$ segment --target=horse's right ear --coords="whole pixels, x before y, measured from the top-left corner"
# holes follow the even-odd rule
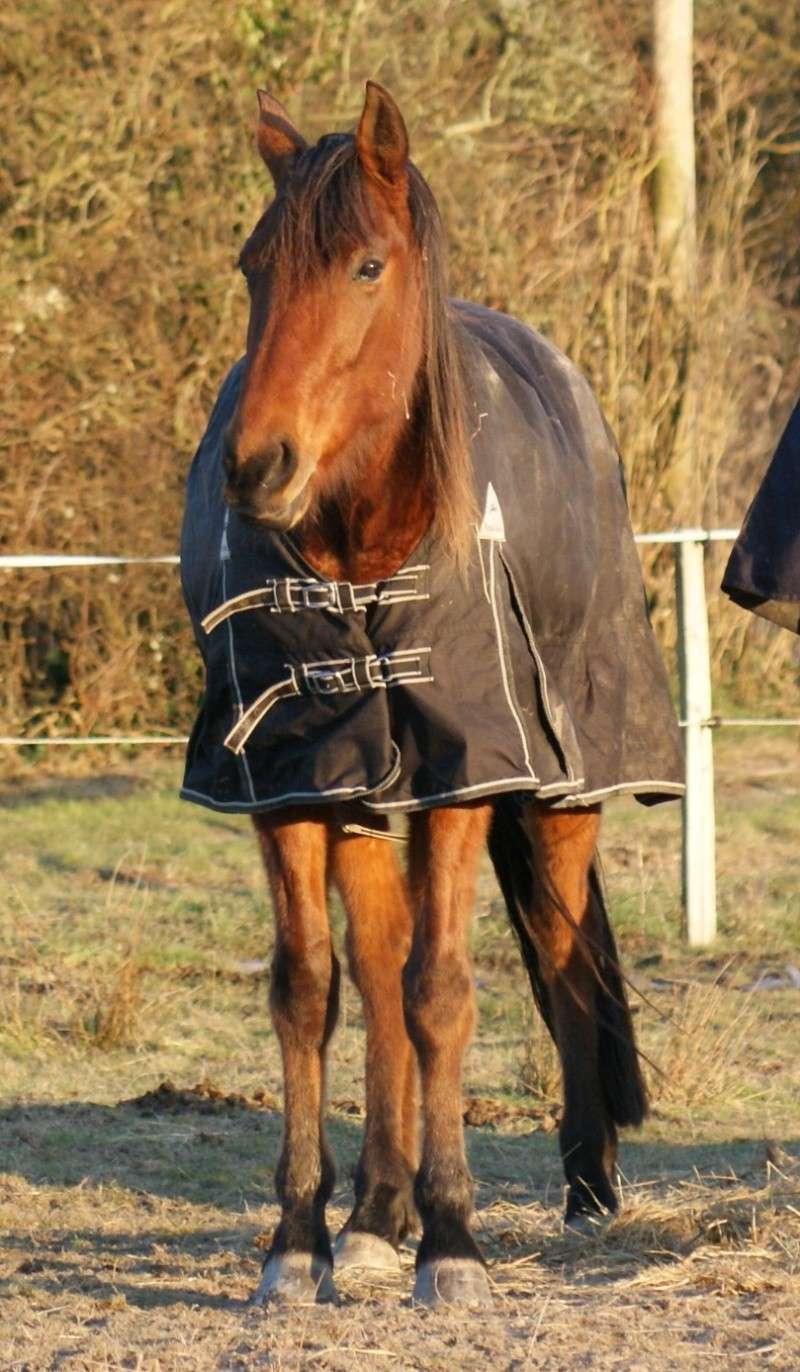
[[[280,102],[263,90],[258,90],[259,119],[256,134],[258,151],[268,168],[277,187],[293,157],[308,147],[306,141],[295,127],[286,109]]]
[[[392,95],[376,82],[367,81],[364,106],[356,132],[355,138],[358,160],[365,173],[385,190],[395,193],[405,187],[409,152],[408,136],[402,115]]]

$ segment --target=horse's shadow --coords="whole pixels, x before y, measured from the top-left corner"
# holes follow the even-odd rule
[[[100,1189],[119,1188],[125,1205],[132,1205],[144,1220],[142,1231],[110,1234],[87,1223],[80,1236],[91,1252],[137,1254],[150,1272],[154,1243],[177,1259],[181,1253],[218,1251],[226,1242],[238,1255],[249,1250],[259,1229],[272,1227],[277,1217],[272,1175],[280,1146],[284,1118],[279,1113],[222,1106],[210,1114],[196,1110],[148,1114],[129,1104],[111,1106],[71,1103],[22,1105],[0,1109],[0,1145],[12,1214],[15,1183],[19,1182],[20,1230],[5,1241],[23,1257],[31,1251],[25,1197],[27,1186],[83,1190],[99,1210],[110,1203]],[[477,1181],[479,1228],[490,1243],[498,1204],[507,1216],[535,1205],[537,1214],[553,1215],[544,1228],[522,1224],[514,1240],[514,1256],[560,1254],[563,1244],[556,1221],[562,1204],[562,1172],[555,1136],[536,1132],[512,1135],[472,1128],[466,1130],[470,1163]],[[626,1138],[620,1159],[627,1187],[646,1184],[654,1197],[681,1182],[706,1177],[721,1188],[741,1180],[757,1186],[764,1181],[764,1141],[753,1138],[727,1143],[668,1143],[633,1137]],[[333,1201],[343,1218],[350,1204],[350,1180],[361,1142],[361,1123],[336,1114],[329,1119],[328,1134],[337,1159],[339,1179]],[[166,1200],[204,1207],[179,1228],[166,1222],[159,1232],[157,1216]],[[147,1297],[151,1304],[183,1300],[212,1305],[215,1300],[157,1285]],[[80,1259],[68,1262],[61,1248],[56,1283],[80,1279]],[[800,1138],[783,1143],[786,1151],[800,1158]],[[127,1297],[134,1303],[139,1288],[133,1287]],[[231,1228],[224,1228],[224,1214],[230,1215]]]
[[[106,802],[112,799],[126,799],[147,786],[147,780],[134,774],[104,772],[99,774],[77,777],[46,776],[42,779],[32,779],[21,784],[0,785],[0,804],[5,809],[18,808],[50,801],[91,801]]]
[[[13,1294],[23,1281],[52,1296],[89,1297],[109,1309],[122,1305],[145,1309],[185,1305],[212,1310],[229,1310],[247,1302],[248,1284],[253,1285],[258,1269],[257,1262],[243,1263],[242,1234],[212,1227],[178,1235],[172,1231],[130,1229],[110,1234],[99,1228],[70,1229],[70,1245],[39,1243],[22,1227],[21,1231],[4,1237],[8,1275],[0,1281],[0,1293]],[[231,1294],[209,1292],[185,1283],[188,1259],[206,1267],[213,1251],[224,1247],[230,1259],[217,1274],[231,1287]]]

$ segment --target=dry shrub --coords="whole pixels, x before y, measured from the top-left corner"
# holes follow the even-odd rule
[[[540,1016],[525,1004],[525,1032],[519,1069],[519,1084],[526,1093],[547,1106],[560,1107],[562,1094],[560,1065],[557,1051],[550,1035]]]
[[[134,1046],[138,1042],[147,1007],[142,1005],[141,990],[142,969],[134,956],[126,956],[109,975],[93,978],[91,984],[71,983],[60,976],[38,983],[30,975],[20,974],[4,979],[0,985],[1,1036],[5,1051],[28,1054],[53,1050],[60,1053],[69,1048],[79,1053],[93,1048],[105,1051]]]
[[[800,16],[780,0],[699,5],[697,46],[700,281],[691,346],[669,312],[656,264],[650,208],[650,8],[643,1],[567,0],[558,5],[404,0],[390,7],[368,0],[346,6],[252,0],[223,7],[204,0],[146,7],[141,0],[23,0],[0,15],[0,111],[13,139],[0,166],[0,208],[6,252],[0,266],[0,544],[12,550],[159,554],[176,548],[183,474],[221,377],[242,348],[246,304],[233,264],[266,192],[266,178],[251,148],[254,87],[265,84],[287,102],[309,136],[354,123],[366,75],[385,81],[407,111],[415,157],[431,180],[449,222],[454,290],[516,314],[549,334],[587,371],[622,442],[635,523],[653,528],[683,517],[683,492],[670,477],[680,466],[685,386],[696,396],[696,483],[708,522],[737,523],[798,386],[797,259],[791,252],[798,207],[796,79]],[[4,575],[0,709],[8,732],[38,735],[188,728],[199,687],[198,668],[172,573],[87,571]],[[758,653],[767,650],[775,694],[792,689],[791,640],[731,609],[715,609],[712,627],[717,678],[745,696],[764,680]],[[657,629],[669,648],[672,618],[669,556],[654,550],[645,562]]]
[[[689,1107],[708,1105],[719,1100],[729,1101],[742,1096],[742,1075],[737,1065],[741,1053],[745,1050],[759,1020],[753,997],[712,985],[690,985],[676,990],[670,1009],[670,1023],[666,1042],[657,1055],[660,1072],[651,1076],[650,1091],[652,1100]],[[732,1014],[731,996],[739,997]]]
[[[90,1015],[83,1020],[88,1041],[99,1049],[107,1051],[133,1045],[137,1040],[140,1024],[141,999],[140,990],[140,970],[134,958],[128,957],[121,963],[111,981],[100,991],[95,993],[95,1004]]]

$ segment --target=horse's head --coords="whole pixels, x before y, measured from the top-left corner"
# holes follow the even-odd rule
[[[425,183],[408,161],[408,140],[403,118],[391,95],[371,81],[355,135],[330,135],[308,147],[281,104],[259,91],[258,148],[274,180],[276,195],[243,248],[240,260],[251,298],[245,367],[238,403],[223,443],[227,502],[239,513],[270,528],[292,528],[318,500],[352,482],[372,453],[394,443],[413,417],[417,377],[429,343],[426,319],[426,265],[430,240],[438,230],[435,207]]]

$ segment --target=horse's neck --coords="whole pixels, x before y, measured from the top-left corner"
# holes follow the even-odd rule
[[[307,527],[300,526],[295,539],[305,559],[322,575],[333,580],[346,579],[356,583],[370,583],[391,575],[405,563],[428,529],[433,511],[424,469],[424,443],[411,425],[400,438],[386,445],[385,451],[372,454],[356,486],[326,504]]]

